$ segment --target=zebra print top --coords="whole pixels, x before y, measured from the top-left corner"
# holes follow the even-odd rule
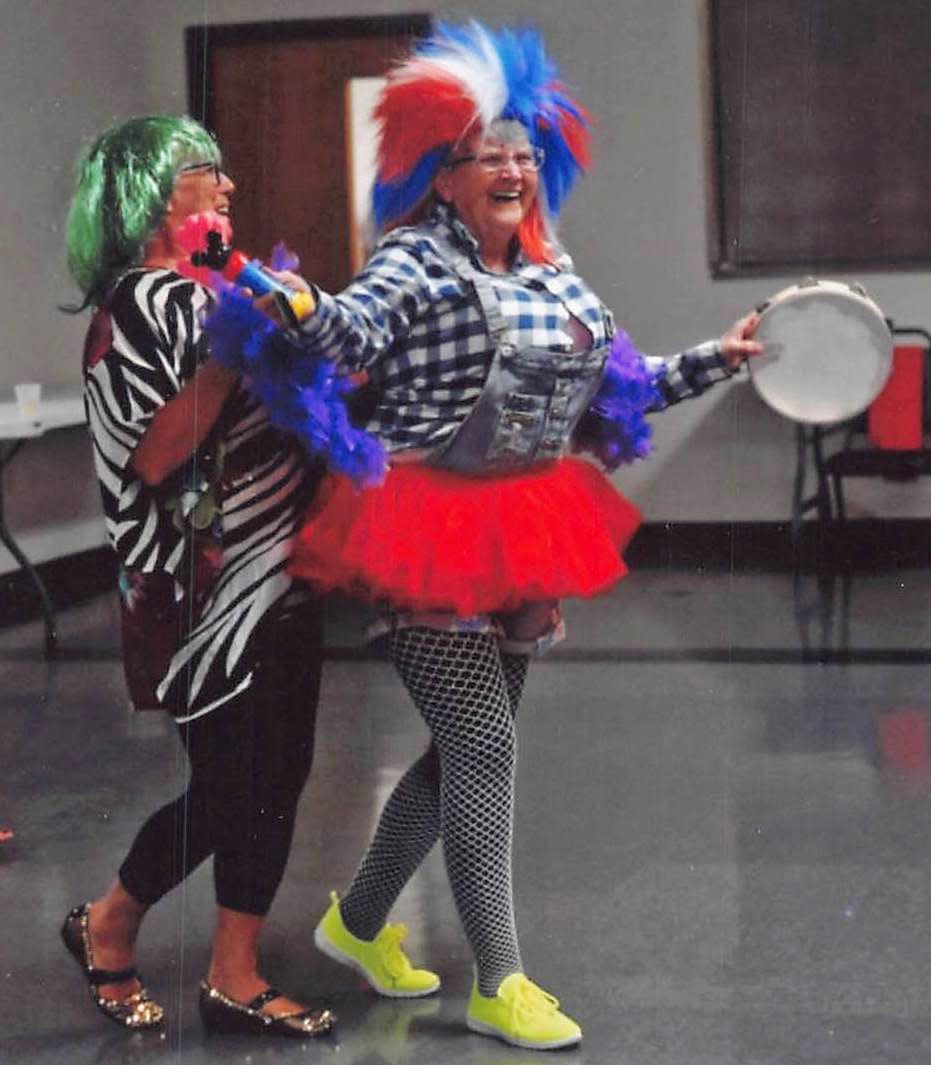
[[[85,401],[108,534],[120,561],[124,606],[132,610],[148,577],[172,575],[184,633],[158,688],[158,698],[181,722],[203,715],[247,688],[252,681],[251,639],[260,621],[292,591],[302,594],[286,571],[292,540],[312,491],[313,478],[298,445],[270,425],[264,410],[241,385],[231,393],[214,427],[190,460],[161,484],[150,488],[137,476],[130,459],[155,413],[184,387],[208,353],[200,322],[211,301],[211,293],[196,283],[165,269],[135,269],[120,277],[89,327],[84,359]]]

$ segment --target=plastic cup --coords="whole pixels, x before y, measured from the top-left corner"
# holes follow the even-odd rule
[[[41,383],[27,382],[14,385],[14,391],[20,416],[24,420],[38,420],[40,413],[41,394],[42,388]]]

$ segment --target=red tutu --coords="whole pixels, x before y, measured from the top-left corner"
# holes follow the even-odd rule
[[[621,553],[640,523],[640,514],[593,465],[580,459],[566,458],[527,473],[505,476],[469,477],[419,464],[394,465],[381,486],[359,490],[341,474],[326,477],[295,544],[291,571],[324,591],[340,589],[359,597],[389,601],[400,610],[449,611],[461,616],[517,609],[524,602],[600,593],[628,572]]]

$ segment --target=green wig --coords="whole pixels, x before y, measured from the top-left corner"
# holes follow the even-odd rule
[[[78,164],[77,187],[72,200],[66,226],[66,245],[69,270],[85,296],[82,308],[101,301],[111,282],[127,269],[142,262],[145,246],[158,227],[172,194],[174,180],[181,167],[202,162],[220,164],[220,151],[214,139],[198,122],[186,116],[161,115],[134,118],[104,131],[83,153]]]

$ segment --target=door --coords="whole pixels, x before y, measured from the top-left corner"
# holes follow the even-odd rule
[[[347,133],[348,86],[352,79],[383,76],[393,61],[409,52],[411,40],[430,31],[428,15],[291,21],[192,27],[187,30],[189,111],[215,133],[223,150],[225,167],[235,182],[234,215],[237,247],[259,258],[267,258],[274,244],[282,240],[301,257],[301,273],[330,292],[343,288],[353,274],[350,151]]]

